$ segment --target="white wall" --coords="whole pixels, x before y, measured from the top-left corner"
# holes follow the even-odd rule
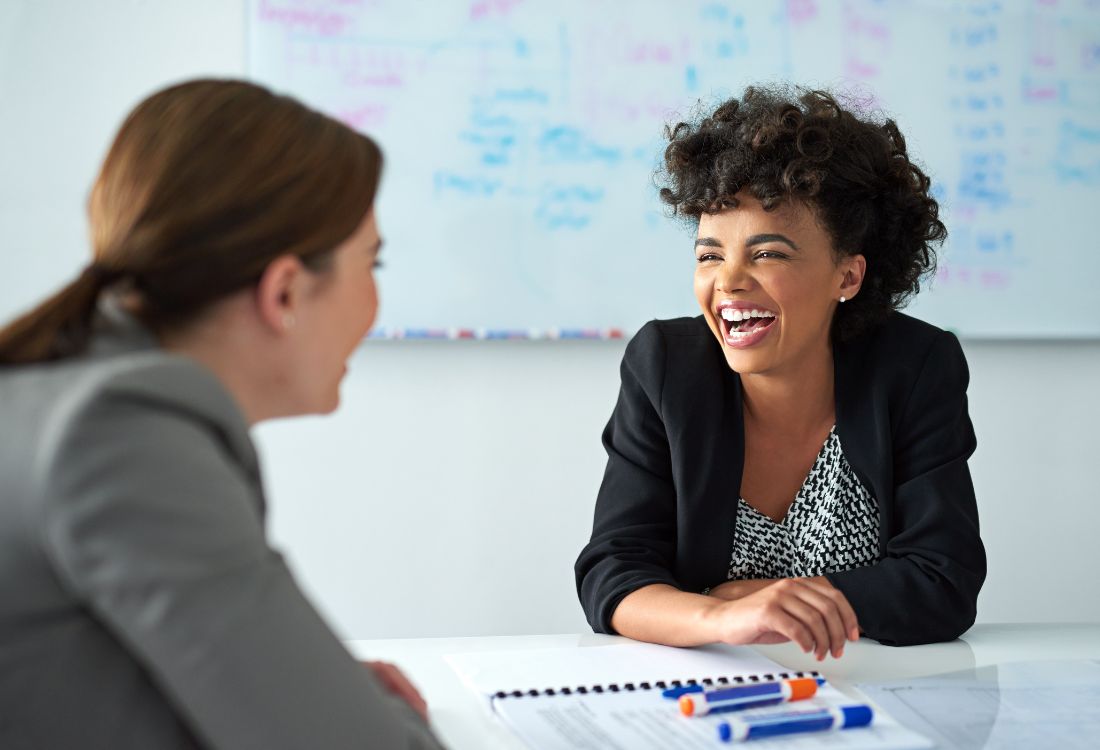
[[[585,540],[604,460],[598,437],[615,399],[621,342],[372,342],[355,359],[338,416],[272,424],[257,431],[272,505],[272,532],[312,594],[347,638],[569,632],[586,627],[573,591],[572,561]],[[8,272],[0,276],[0,316],[5,318],[75,273],[87,258],[82,205],[99,160],[126,111],[141,97],[170,81],[197,75],[243,75],[244,9],[240,1],[6,0],[0,3],[0,255]],[[980,447],[972,463],[991,568],[978,613],[983,621],[1100,621],[1100,589],[1094,579],[1100,564],[1100,491],[1092,476],[1100,443],[1100,342],[963,342],[972,368],[972,410]],[[1047,314],[1057,314],[1057,300],[1041,300]]]

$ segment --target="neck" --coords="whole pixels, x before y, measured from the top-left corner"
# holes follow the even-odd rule
[[[187,356],[209,369],[226,389],[237,403],[250,427],[259,422],[283,415],[279,407],[280,387],[271,374],[280,371],[257,343],[263,341],[264,332],[256,329],[245,316],[233,311],[234,303],[231,300],[184,329],[160,334],[160,341],[163,349]]]
[[[775,373],[758,373],[741,375],[746,420],[774,429],[789,430],[802,434],[814,431],[826,423],[832,424],[835,419],[834,365],[831,347],[827,345],[804,359],[797,367]]]

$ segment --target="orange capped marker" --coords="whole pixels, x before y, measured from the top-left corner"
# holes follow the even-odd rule
[[[797,678],[772,682],[765,682],[724,687],[680,695],[679,700],[680,710],[684,716],[700,716],[719,711],[729,711],[806,699],[815,695],[818,685],[825,682],[819,678]]]

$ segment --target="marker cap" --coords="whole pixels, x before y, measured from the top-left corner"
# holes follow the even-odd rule
[[[870,706],[863,705],[842,706],[841,711],[843,715],[843,725],[845,728],[866,726],[871,724],[873,719],[873,712]]]
[[[695,703],[692,695],[684,695],[679,698],[679,706],[682,714],[689,717],[694,715],[695,711]]]
[[[812,678],[799,678],[790,680],[786,683],[790,686],[791,694],[790,700],[795,701],[813,697],[816,693],[818,685],[816,679]]]

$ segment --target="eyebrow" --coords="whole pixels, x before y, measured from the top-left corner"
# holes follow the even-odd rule
[[[749,247],[770,242],[780,242],[785,244],[797,252],[801,249],[789,238],[780,234],[759,234],[748,237],[744,246]],[[710,247],[723,248],[724,246],[719,240],[713,237],[698,237],[695,242],[695,247]]]
[[[746,241],[745,246],[749,247],[770,242],[780,242],[785,244],[795,251],[799,251],[798,247],[792,240],[781,234],[760,234],[749,237]]]

